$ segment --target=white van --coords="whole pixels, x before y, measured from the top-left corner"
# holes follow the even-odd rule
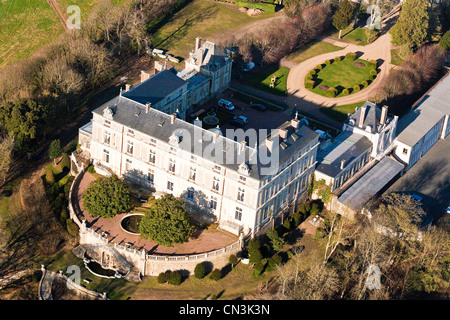
[[[218,102],[218,106],[221,107],[222,107],[226,109],[231,111],[232,110],[235,108],[233,104],[229,101],[224,99],[220,99]]]

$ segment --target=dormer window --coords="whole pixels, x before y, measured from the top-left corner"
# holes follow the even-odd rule
[[[250,170],[249,166],[245,163],[243,163],[239,166],[238,171],[239,173],[249,175]]]

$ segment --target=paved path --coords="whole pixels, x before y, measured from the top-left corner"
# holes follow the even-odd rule
[[[325,39],[323,40],[345,48],[341,50],[319,55],[309,59],[295,66],[290,72],[287,81],[287,89],[289,94],[287,102],[290,107],[297,105],[301,107],[305,112],[314,113],[318,112],[313,110],[322,107],[328,107],[338,105],[345,105],[367,100],[380,84],[383,78],[387,76],[389,71],[392,67],[390,63],[391,57],[391,37],[388,31],[392,21],[396,19],[397,14],[392,14],[383,22],[384,28],[381,36],[375,41],[369,45],[363,46],[352,44],[348,44],[331,39]],[[380,72],[372,84],[359,92],[345,97],[337,98],[331,98],[318,95],[305,88],[304,84],[304,80],[309,71],[326,60],[335,58],[337,56],[344,56],[349,52],[357,52],[361,59],[378,61]]]

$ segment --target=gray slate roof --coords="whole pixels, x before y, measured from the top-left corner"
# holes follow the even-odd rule
[[[267,152],[267,147],[264,142],[258,146],[258,152],[254,147],[248,146],[242,147],[243,152],[238,152],[242,146],[240,143],[222,136],[217,136],[216,144],[213,143],[214,132],[200,128],[181,119],[175,118],[173,125],[171,122],[171,116],[154,108],[150,108],[147,114],[144,107],[146,106],[122,96],[118,96],[92,111],[102,116],[105,108],[110,107],[114,114],[112,120],[135,130],[148,135],[162,141],[168,142],[173,134],[183,136],[184,139],[180,143],[179,147],[191,152],[198,151],[202,153],[198,155],[203,157],[233,170],[238,171],[240,165],[245,161],[250,169],[249,176],[256,179],[260,179],[269,174],[262,173],[262,169],[270,167],[270,164],[265,164],[260,161],[260,152]],[[279,148],[279,163],[281,163],[291,156],[301,148],[305,146],[312,140],[318,137],[318,134],[306,126],[301,126],[296,130],[288,127],[289,135],[285,142],[288,147],[284,149]],[[232,161],[225,161],[225,157],[227,153],[233,154]],[[195,137],[191,139],[185,139],[183,133],[189,134],[189,137]],[[216,149],[213,147],[218,145],[221,143],[221,149]],[[216,150],[220,150],[222,154],[216,155]],[[224,159],[221,163],[215,161],[218,159]],[[272,138],[277,141],[278,135]],[[295,132],[298,137],[291,135]],[[201,141],[197,137],[202,137]],[[275,142],[274,146],[279,146]]]
[[[366,137],[360,134],[353,133],[349,131],[344,131],[335,138],[334,142],[326,146],[323,146],[319,151],[317,155],[317,160],[319,163],[316,170],[331,177],[335,177],[356,159],[368,150],[372,148],[372,142]],[[341,161],[345,159],[344,169],[340,170]]]
[[[187,82],[176,75],[176,71],[173,69],[167,69],[159,72],[149,78],[136,86],[130,89],[129,91],[122,94],[123,96],[140,103],[145,104],[149,102],[153,105],[159,102],[169,95],[173,92],[185,85]]]
[[[450,77],[448,74],[443,78],[428,92],[421,98],[415,107],[399,120],[397,127],[397,140],[411,147],[418,143],[434,125],[446,115],[450,115]]]
[[[357,211],[361,210],[363,206],[403,169],[404,165],[389,157],[385,157],[360,178],[350,187],[338,197],[338,201],[346,206],[351,208]]]

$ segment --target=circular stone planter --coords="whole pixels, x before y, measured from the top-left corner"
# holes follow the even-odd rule
[[[120,226],[124,232],[134,235],[140,235],[139,230],[139,225],[140,221],[144,215],[143,213],[131,213],[122,218],[120,222]]]

